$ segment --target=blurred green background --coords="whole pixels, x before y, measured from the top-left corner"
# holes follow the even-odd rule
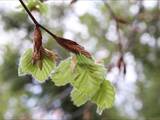
[[[48,8],[48,10],[44,8],[45,13],[40,15],[34,11],[33,13],[39,22],[58,35],[74,40],[82,45],[98,60],[103,60],[106,67],[112,66],[108,72],[107,77],[114,85],[116,89],[116,100],[113,108],[104,111],[100,117],[96,112],[96,106],[90,103],[85,104],[81,107],[77,107],[72,104],[69,94],[72,88],[69,85],[64,87],[56,87],[52,81],[48,80],[41,84],[37,82],[30,76],[18,77],[18,73],[17,71],[20,55],[28,48],[32,47],[33,31],[34,27],[31,20],[26,15],[25,11],[20,10],[18,1],[10,0],[1,0],[0,3],[0,120],[6,119],[7,120],[13,119],[18,120],[38,120],[42,119],[55,120],[160,120],[160,2],[157,0],[119,0],[115,1],[109,0],[107,1],[117,16],[128,22],[127,24],[120,24],[120,32],[122,40],[122,45],[125,52],[124,55],[124,61],[126,64],[126,75],[116,66],[120,54],[118,50],[118,36],[116,30],[116,24],[103,2],[99,0],[80,0],[73,5],[69,5],[69,0],[52,1],[50,0],[46,1]],[[50,49],[58,52],[62,60],[70,56],[70,53],[59,46],[53,39],[53,38],[43,31],[43,41],[45,46]]]

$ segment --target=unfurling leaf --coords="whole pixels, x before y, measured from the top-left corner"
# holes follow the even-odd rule
[[[42,59],[35,64],[32,63],[32,49],[27,49],[29,50],[26,50],[24,54],[21,56],[18,70],[20,76],[23,75],[27,74],[31,74],[34,78],[41,82],[47,79],[51,72],[55,67],[55,58],[54,60],[50,57],[48,55],[46,51],[46,50],[45,48],[42,54]],[[42,70],[39,66],[39,62],[41,62],[40,64],[43,64],[42,68]],[[54,51],[52,55],[54,56],[55,55]]]
[[[100,87],[100,88],[94,96],[93,95],[92,101],[97,104],[97,113],[102,114],[102,113],[104,109],[112,107],[114,102],[115,96],[115,92],[113,87],[109,81],[108,80],[104,80]]]

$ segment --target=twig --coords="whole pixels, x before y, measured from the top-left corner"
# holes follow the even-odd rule
[[[116,66],[120,69],[118,70],[122,70],[124,75],[126,74],[126,64],[124,60],[124,54],[125,50],[124,47],[122,43],[123,43],[121,36],[119,23],[128,24],[128,22],[123,19],[120,18],[116,16],[116,15],[110,6],[107,2],[104,1],[106,0],[103,0],[103,2],[106,7],[107,8],[108,8],[110,15],[114,20],[116,24],[116,31],[118,36],[118,40],[119,44],[118,42],[118,47],[120,54],[120,56],[117,63],[116,62]],[[123,66],[123,70],[122,68]],[[126,49],[126,46],[125,47]]]
[[[115,20],[116,24],[116,31],[118,35],[119,45],[118,43],[120,53],[123,54],[122,43],[122,41],[120,33],[119,22],[114,12],[110,6],[107,2],[104,1],[106,0],[103,0],[103,2],[106,7],[107,8],[108,8],[110,14],[113,19]]]
[[[51,32],[46,28],[40,24],[39,23],[39,27],[43,29],[44,30],[54,38],[55,38],[56,42],[58,37],[59,36],[57,36]]]
[[[112,9],[109,5],[109,4],[104,1],[106,0],[103,0],[104,5],[107,7],[110,13],[113,18],[114,20],[116,16]]]
[[[129,35],[130,40],[127,44],[127,48],[125,49],[130,50],[134,47],[134,43],[136,39],[135,40],[136,35],[135,37],[135,32],[137,32],[136,27],[138,22],[140,21],[139,16],[142,12],[144,12],[143,0],[140,0],[136,2],[139,2],[139,11],[135,16],[133,19],[133,21],[131,25],[132,30]]]

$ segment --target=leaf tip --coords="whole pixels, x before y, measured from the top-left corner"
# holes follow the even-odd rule
[[[96,112],[97,114],[102,115],[103,111],[102,109],[98,108],[97,108]]]

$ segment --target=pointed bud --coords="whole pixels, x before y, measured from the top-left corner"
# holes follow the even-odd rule
[[[34,32],[34,47],[36,51],[39,51],[42,46],[42,36],[40,28],[37,26],[36,25]]]
[[[90,58],[92,58],[90,53],[89,52],[85,50],[86,49],[77,43],[71,40],[64,38],[60,37],[56,37],[58,38],[55,38],[58,43],[63,47],[69,51],[76,54],[82,54],[87,57]]]
[[[34,37],[33,41],[34,43],[34,50],[32,54],[32,64],[37,64],[40,69],[42,69],[42,56],[43,58],[42,54],[43,50],[44,52],[44,48],[42,46],[42,36],[41,31],[39,27],[40,26],[36,26],[34,32]]]

